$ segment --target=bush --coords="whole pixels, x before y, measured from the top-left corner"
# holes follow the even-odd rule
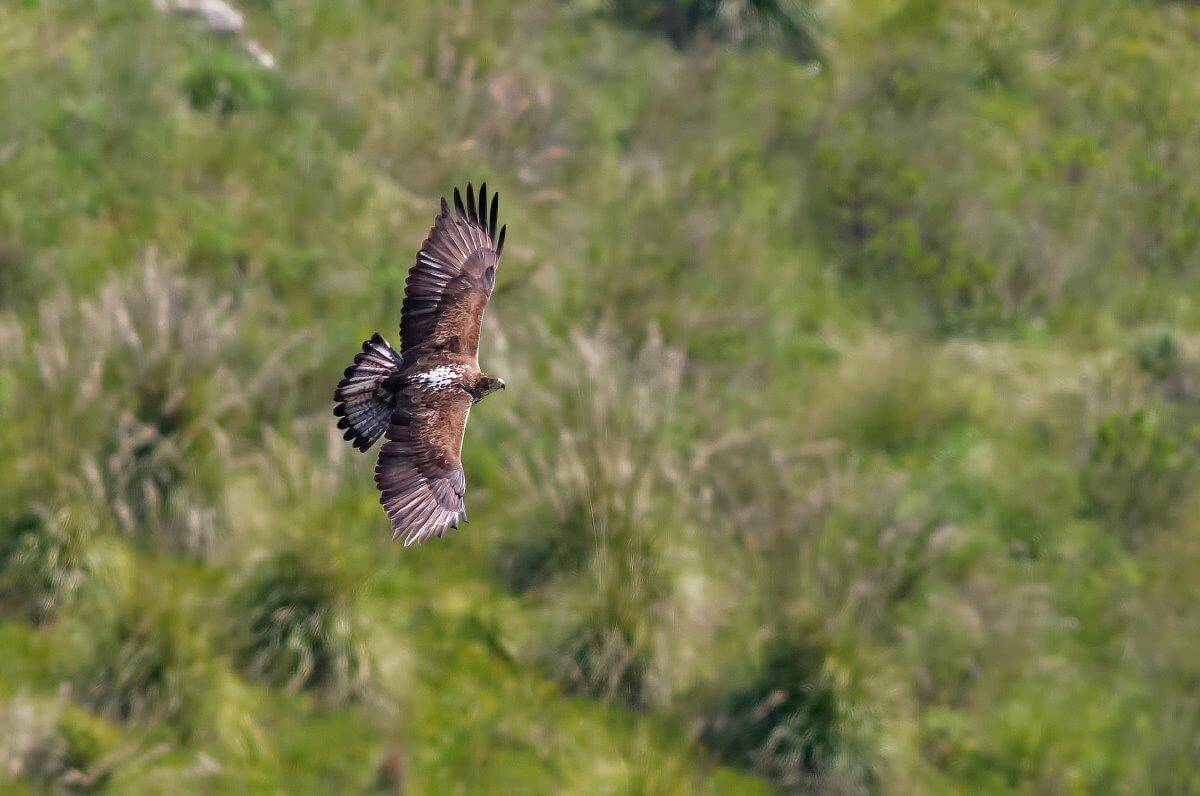
[[[639,623],[622,623],[621,618],[599,614],[584,618],[567,633],[546,663],[547,668],[563,686],[573,693],[580,693],[606,702],[623,704],[634,708],[645,707],[649,700],[650,661],[642,638],[638,638]]]
[[[665,651],[681,627],[661,625],[675,598],[669,551],[678,542],[675,529],[684,521],[685,491],[683,455],[674,444],[684,360],[681,352],[666,346],[655,333],[632,354],[609,327],[588,334],[576,332],[569,343],[546,357],[555,363],[542,388],[531,385],[509,427],[523,438],[512,449],[522,452],[512,469],[525,495],[536,496],[522,541],[501,543],[496,566],[516,589],[540,588],[556,628],[546,635],[551,644],[538,652],[543,663],[567,688],[607,700],[639,705],[662,700],[672,690]]]
[[[513,592],[520,594],[545,586],[556,573],[579,572],[586,560],[589,544],[585,537],[577,534],[563,534],[560,529],[549,523],[534,522],[526,534],[501,542],[494,557],[493,568],[496,577],[504,587]],[[571,523],[575,528],[584,527],[583,522]]]
[[[203,111],[215,111],[225,116],[240,112],[266,108],[273,102],[275,88],[274,77],[271,71],[233,53],[213,52],[208,58],[193,66],[184,79],[184,91],[192,108]]]
[[[852,281],[886,288],[884,312],[896,311],[897,288],[917,297],[942,331],[988,327],[1006,320],[1023,298],[1016,276],[1003,273],[988,251],[961,224],[968,215],[959,196],[941,184],[940,165],[927,164],[914,154],[861,129],[854,119],[844,122],[846,128],[820,142],[814,153],[813,172],[822,187],[815,207],[818,223],[833,234],[828,239],[840,245],[846,276]]]
[[[820,53],[815,32],[815,17],[808,2],[789,2],[785,0],[652,0],[610,0],[611,11],[615,18],[627,24],[656,31],[667,37],[677,47],[681,47],[696,38],[706,36],[730,43],[771,42],[778,44],[793,57],[804,60],[817,59]]]
[[[1164,526],[1171,520],[1180,504],[1194,484],[1197,470],[1196,429],[1183,433],[1165,423],[1159,412],[1151,409],[1138,409],[1126,414],[1111,414],[1099,424],[1088,461],[1082,471],[1081,479],[1087,514],[1107,522],[1129,547],[1138,547],[1143,530]]]
[[[1133,353],[1138,369],[1149,377],[1165,398],[1173,401],[1195,397],[1195,370],[1194,357],[1183,348],[1175,335],[1165,330],[1143,335],[1135,341]]]
[[[715,698],[701,721],[700,741],[708,751],[727,763],[754,770],[785,788],[804,790],[830,790],[844,749],[839,729],[842,707],[826,665],[827,654],[813,632],[776,635],[766,649],[762,666],[750,681]],[[853,772],[852,779],[860,790],[873,783],[874,777],[867,768]],[[845,779],[847,772],[841,772],[839,778]]]
[[[194,720],[207,689],[202,662],[203,644],[192,621],[178,610],[174,597],[152,587],[123,597],[109,610],[94,605],[85,620],[80,648],[67,666],[73,695],[81,704],[114,721],[142,723],[165,722],[184,735],[194,729]]]
[[[1135,355],[1139,369],[1156,380],[1165,382],[1177,377],[1180,365],[1180,355],[1178,345],[1172,335],[1164,332],[1145,335],[1136,342]]]
[[[0,610],[38,625],[51,620],[61,608],[71,602],[87,576],[88,569],[84,553],[84,535],[78,524],[63,516],[48,518],[45,514],[30,511],[13,518],[0,517]]]
[[[230,640],[235,665],[248,676],[294,692],[302,690],[312,691],[333,702],[342,702],[360,695],[368,679],[368,660],[350,604],[347,586],[328,563],[317,559],[315,555],[286,550],[269,556],[255,564],[232,594],[229,602]]]
[[[111,775],[116,738],[112,728],[101,720],[71,706],[58,703],[42,703],[19,698],[0,711],[0,783],[8,776],[15,776],[38,788],[75,792],[95,792],[103,789]]]
[[[29,336],[14,334],[0,354],[0,361],[11,366],[22,388],[11,395],[12,410],[26,419],[19,442],[24,453],[25,491],[46,499],[98,501],[103,514],[131,539],[152,542],[172,552],[201,557],[215,555],[222,540],[215,498],[232,452],[232,437],[256,433],[266,407],[256,403],[260,392],[277,392],[276,380],[295,376],[279,358],[268,357],[264,366],[237,336],[243,313],[254,309],[245,296],[235,309],[232,296],[215,296],[205,284],[157,265],[151,256],[135,276],[110,278],[96,298],[77,301],[64,296],[44,301],[39,308],[37,331]]]

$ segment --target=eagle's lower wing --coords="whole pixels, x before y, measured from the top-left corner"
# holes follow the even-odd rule
[[[408,275],[401,319],[401,354],[407,359],[420,353],[443,351],[476,357],[483,315],[495,281],[495,272],[504,243],[505,227],[497,231],[498,195],[493,195],[489,208],[485,182],[476,198],[472,186],[468,183],[465,206],[458,188],[454,192],[454,214],[443,197],[441,210]]]
[[[391,522],[394,539],[405,536],[405,546],[443,534],[446,529],[457,526],[466,516],[463,498],[466,486],[460,455],[467,417],[472,403],[471,397],[461,389],[427,389],[410,386],[401,391],[376,467],[375,482],[381,493],[381,503]]]

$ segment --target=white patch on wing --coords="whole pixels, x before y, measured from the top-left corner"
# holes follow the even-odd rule
[[[467,368],[460,366],[452,366],[444,365],[416,374],[412,377],[413,381],[435,390],[440,390],[452,387],[465,372]]]

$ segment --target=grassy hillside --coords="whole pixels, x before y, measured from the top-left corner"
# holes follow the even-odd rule
[[[694,17],[663,16],[670,3],[245,0],[246,29],[279,63],[258,65],[237,41],[145,2],[0,1],[0,790],[502,792],[1200,792],[1200,610],[1200,159],[1200,10],[1184,2],[881,0],[804,4],[782,26],[769,3],[682,3]],[[439,542],[404,551],[390,542],[365,458],[340,440],[329,411],[331,389],[360,342],[377,329],[395,340],[405,272],[444,192],[471,179],[497,188],[509,236],[480,359],[510,386],[475,409],[464,449],[472,523]]]

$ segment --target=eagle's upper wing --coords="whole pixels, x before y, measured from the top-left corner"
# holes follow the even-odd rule
[[[409,385],[399,395],[375,471],[376,484],[381,493],[381,502],[391,522],[395,538],[405,535],[405,546],[436,536],[440,537],[448,527],[456,527],[466,516],[463,500],[466,484],[460,456],[465,427],[472,401],[471,396],[461,389],[432,389]]]
[[[458,188],[454,192],[455,211],[453,216],[444,197],[441,202],[441,210],[408,275],[401,322],[402,356],[407,359],[419,348],[422,354],[427,351],[444,351],[476,357],[483,315],[495,281],[495,272],[504,243],[506,228],[497,229],[498,195],[493,195],[489,208],[485,182],[476,198],[471,184],[467,185],[465,206]]]

